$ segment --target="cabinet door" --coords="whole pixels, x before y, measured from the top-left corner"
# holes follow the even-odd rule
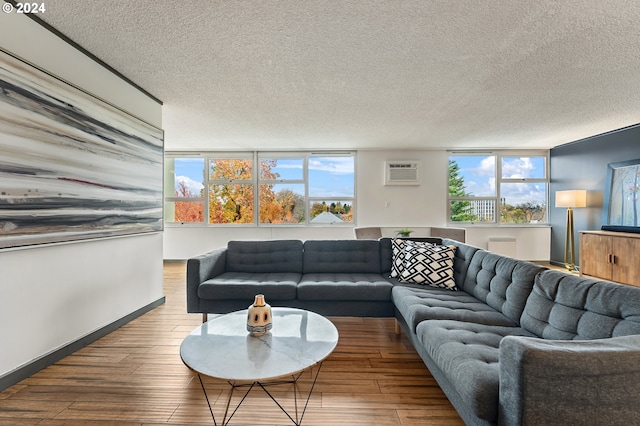
[[[640,239],[636,238],[624,238],[613,238],[613,246],[614,262],[612,280],[618,282],[636,286],[640,286]]]
[[[580,269],[582,274],[600,278],[607,280],[612,280],[612,263],[610,263],[610,259],[612,252],[612,237],[592,234],[584,233],[580,235]]]

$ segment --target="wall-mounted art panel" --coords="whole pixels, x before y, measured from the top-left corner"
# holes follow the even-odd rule
[[[636,159],[608,164],[606,181],[603,217],[603,229],[632,232],[640,232],[640,159]]]
[[[38,244],[150,232],[162,231],[163,131],[148,124],[20,60],[0,50],[0,248],[5,248]]]

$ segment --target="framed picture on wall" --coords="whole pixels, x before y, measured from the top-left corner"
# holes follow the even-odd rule
[[[31,245],[161,231],[163,227],[162,213],[163,179],[163,131],[104,101],[0,49],[0,249]]]
[[[640,159],[608,164],[608,168],[604,198],[603,223],[604,221],[603,229],[636,232],[640,229]]]

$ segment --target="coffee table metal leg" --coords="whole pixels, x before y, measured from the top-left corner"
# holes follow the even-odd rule
[[[213,411],[212,407],[207,394],[206,389],[204,385],[200,374],[198,374],[198,377],[204,394],[213,420],[214,422],[214,426],[217,426],[217,424]]]
[[[257,383],[257,382],[250,384],[244,384],[238,385],[234,382],[227,382],[230,386],[229,394],[227,400],[224,415],[222,419],[221,426],[228,425],[231,419],[252,389]],[[229,416],[229,409],[230,405],[234,392],[234,390],[239,387],[248,387],[248,389],[243,396],[231,414]],[[200,374],[197,374],[206,400],[215,426],[219,425],[218,424],[215,417],[212,406],[208,397],[208,395]]]
[[[221,424],[223,426],[228,425],[230,421],[255,385],[258,385],[287,416],[296,426],[300,426],[305,413],[318,377],[322,363],[318,363],[315,374],[312,373],[313,380],[302,411],[299,414],[298,405],[298,381],[304,372],[300,372],[297,376],[291,376],[292,380],[268,382],[262,383],[257,381],[250,384],[236,384],[236,382],[227,382],[230,386],[230,390]],[[266,387],[272,385],[285,384],[292,383],[294,390],[294,402],[295,418],[290,415],[286,410],[267,389]],[[235,407],[232,413],[229,416],[229,410],[234,390],[240,387],[248,387],[248,389]],[[219,425],[215,418],[212,406],[209,400],[208,395],[200,374],[197,374],[202,388],[215,426]]]
[[[302,411],[298,416],[298,404],[297,400],[298,392],[298,388],[297,384],[299,379],[303,373],[298,374],[297,376],[292,376],[292,381],[262,383],[256,382],[265,392],[287,416],[296,426],[300,426],[314,388],[319,374],[322,363],[317,364],[317,370],[313,376],[313,380]],[[293,383],[294,389],[295,420],[266,388],[266,386],[277,384],[282,384],[285,383]]]

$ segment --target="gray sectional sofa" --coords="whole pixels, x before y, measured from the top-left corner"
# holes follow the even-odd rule
[[[445,393],[466,423],[472,425],[550,425],[559,424],[594,425],[640,425],[640,409],[636,402],[640,389],[640,288],[583,278],[496,254],[453,240],[435,238],[423,239],[433,243],[456,246],[453,268],[457,291],[401,282],[389,277],[392,264],[391,238],[377,240],[229,242],[228,247],[187,260],[187,308],[190,313],[224,313],[246,308],[257,293],[263,293],[270,305],[297,307],[332,316],[394,316]]]

